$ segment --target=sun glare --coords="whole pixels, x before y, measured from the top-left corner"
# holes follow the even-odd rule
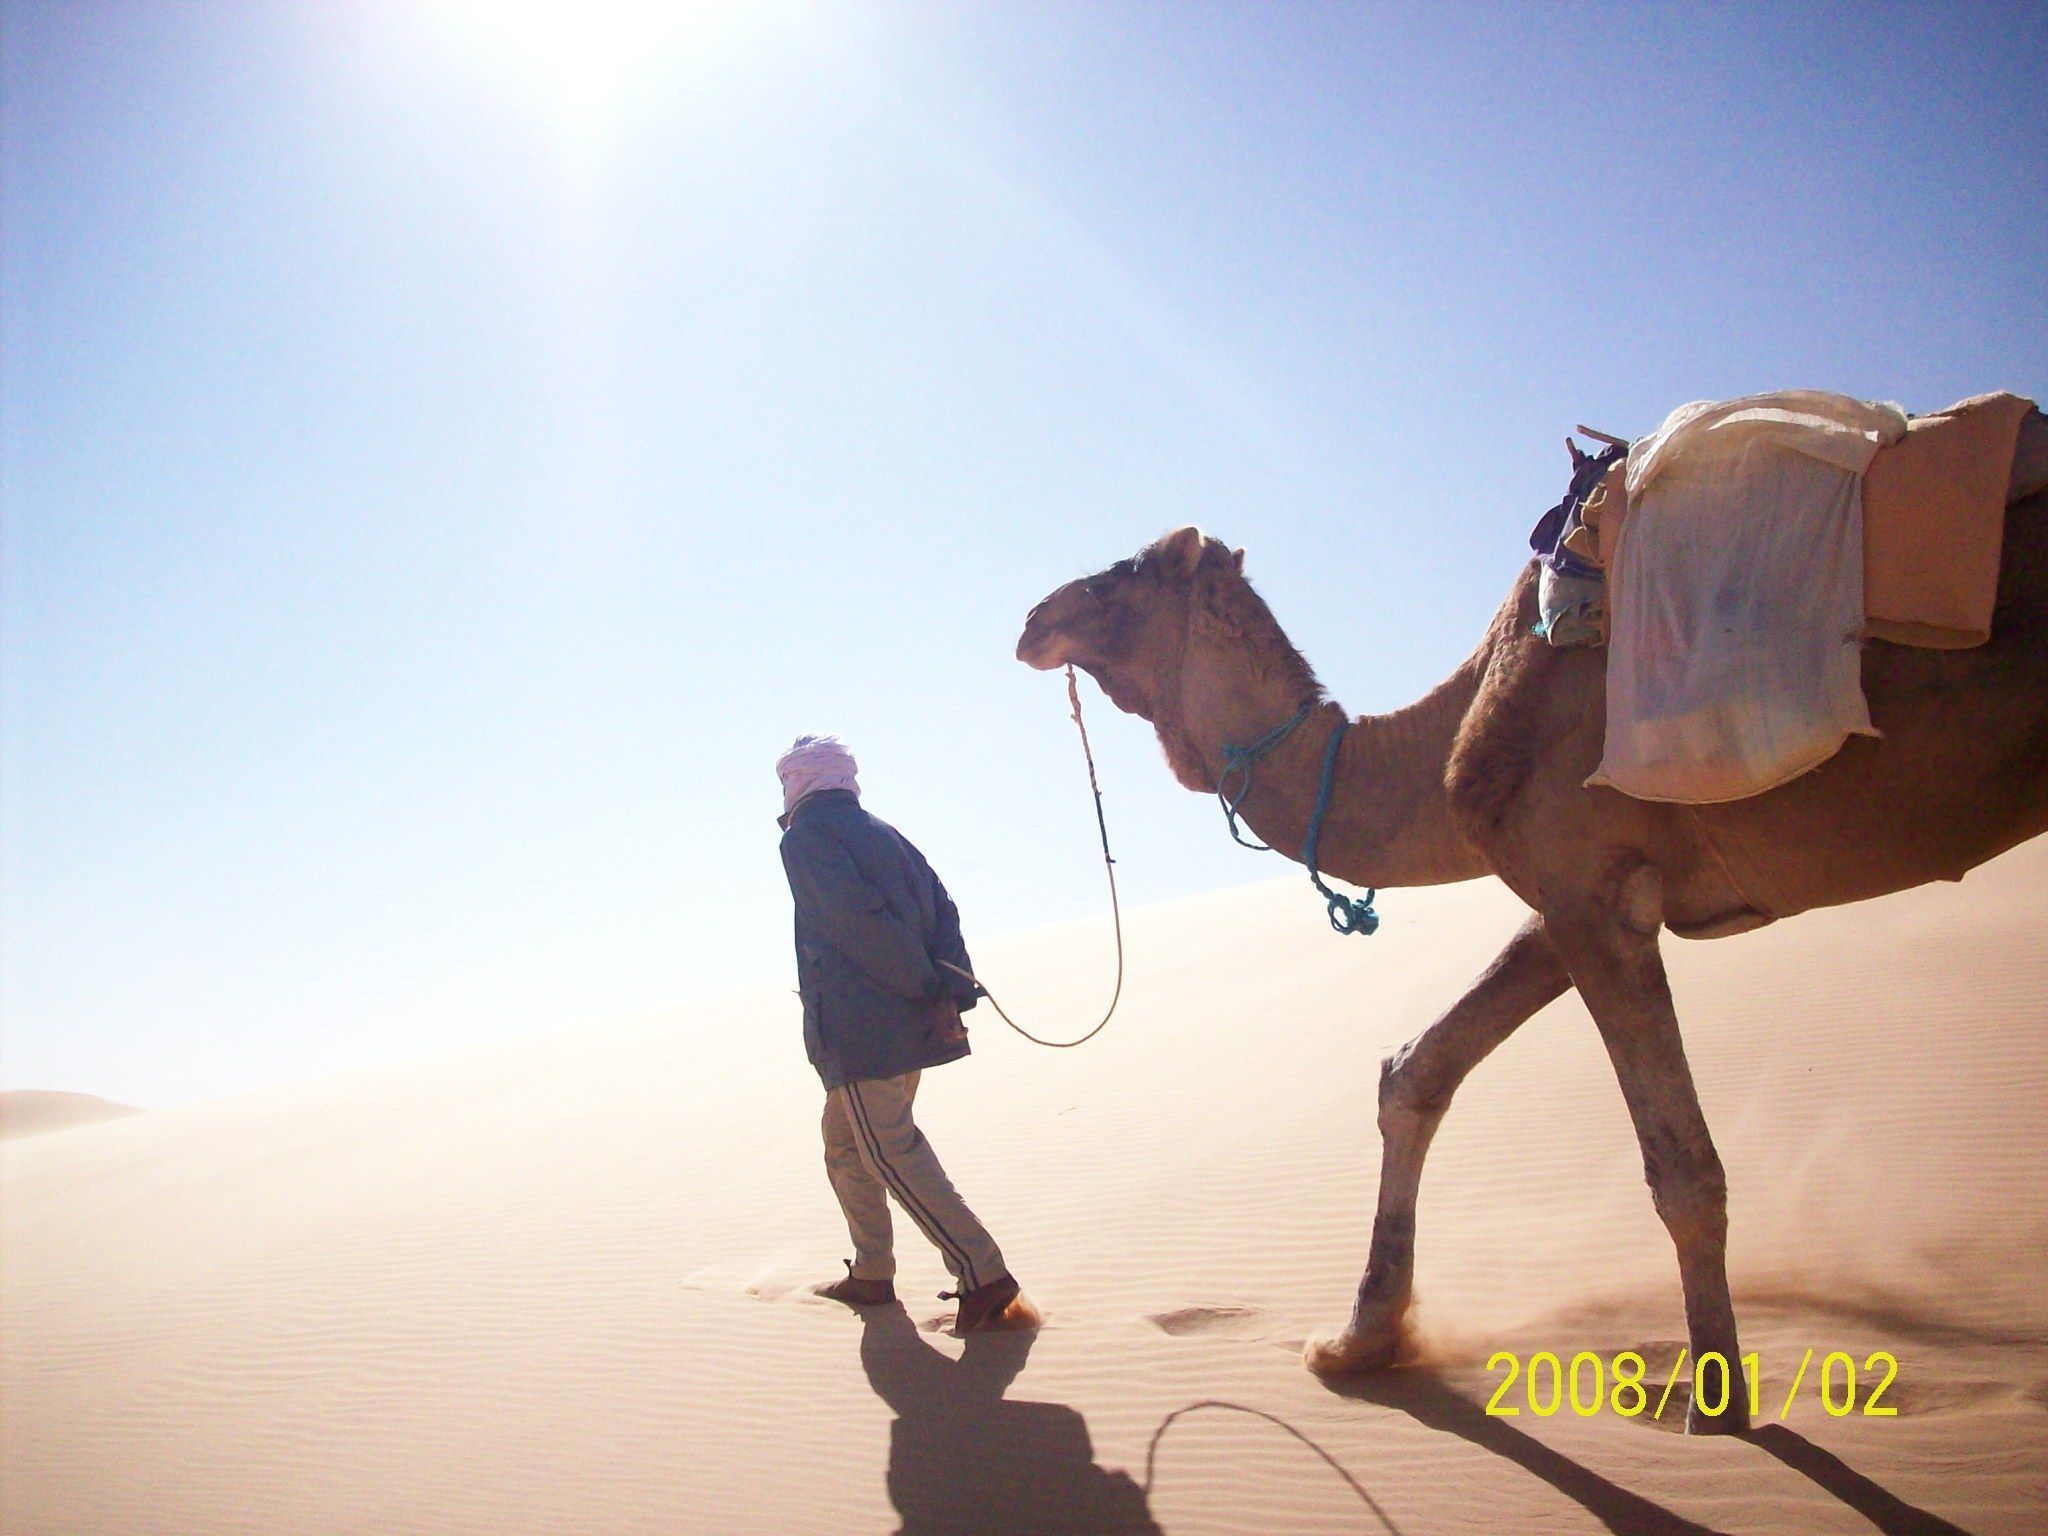
[[[471,47],[483,50],[543,93],[567,126],[581,130],[602,126],[630,97],[684,65],[706,66],[774,7],[759,0],[444,0],[445,10]]]

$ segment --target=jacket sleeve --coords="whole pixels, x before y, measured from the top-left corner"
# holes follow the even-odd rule
[[[934,937],[930,952],[933,962],[947,962],[971,974],[972,964],[964,944],[958,910],[939,878],[926,867],[931,882],[936,916]],[[982,990],[968,978],[940,968],[939,973],[941,984],[963,1011],[975,1007]]]
[[[884,989],[911,1001],[938,996],[942,985],[919,937],[891,911],[882,893],[865,879],[851,856],[828,832],[800,821],[783,836],[781,854],[794,899],[836,951]]]

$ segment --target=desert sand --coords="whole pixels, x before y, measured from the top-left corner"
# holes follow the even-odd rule
[[[0,1090],[0,1140],[29,1136],[140,1112],[134,1107],[87,1094],[42,1090]]]
[[[1474,1074],[1443,1127],[1423,1185],[1419,1268],[1423,1361],[1339,1392],[1301,1368],[1302,1340],[1341,1323],[1365,1260],[1379,1150],[1372,1109],[1379,1059],[1449,1004],[1518,923],[1518,904],[1495,882],[1385,894],[1378,937],[1338,939],[1299,876],[1135,914],[1125,1006],[1103,1036],[1073,1053],[1038,1050],[977,1011],[972,1059],[927,1075],[919,1117],[1046,1317],[1039,1333],[952,1338],[938,1257],[904,1225],[900,1306],[863,1317],[807,1294],[847,1249],[818,1155],[819,1087],[803,1059],[788,981],[666,1019],[580,1031],[385,1074],[51,1131],[0,1153],[1,1526],[11,1536],[100,1533],[573,1532],[2037,1532],[2048,1527],[2048,839],[1949,884],[1806,917],[1736,939],[1665,944],[1695,1073],[1731,1179],[1731,1269],[1745,1346],[1760,1356],[1764,1426],[1750,1439],[1685,1438],[1676,1397],[1664,1417],[1488,1416],[1493,1351],[1642,1351],[1658,1387],[1684,1336],[1672,1249],[1652,1211],[1625,1111],[1594,1030],[1573,996],[1544,1011]],[[1021,1017],[1047,1033],[1092,1020],[1110,981],[1106,920],[976,946],[979,970]],[[1894,1417],[1830,1416],[1811,1377],[1782,1419],[1781,1401],[1806,1350],[1895,1354]]]

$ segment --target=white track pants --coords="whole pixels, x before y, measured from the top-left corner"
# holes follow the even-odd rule
[[[855,1251],[852,1274],[863,1279],[892,1279],[895,1273],[892,1221],[885,1193],[892,1196],[940,1253],[945,1264],[964,1289],[971,1290],[1006,1274],[1006,1264],[994,1240],[957,1192],[925,1136],[912,1121],[912,1104],[921,1074],[914,1072],[897,1077],[856,1081],[828,1091],[822,1124],[827,1173],[846,1218]]]

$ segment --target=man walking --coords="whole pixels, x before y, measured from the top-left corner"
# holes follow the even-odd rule
[[[823,1127],[827,1173],[846,1218],[855,1251],[846,1278],[818,1288],[819,1294],[857,1307],[895,1300],[891,1195],[938,1250],[958,1285],[957,1331],[997,1325],[1020,1291],[995,1242],[955,1189],[911,1113],[921,1071],[969,1054],[961,1011],[974,1006],[979,989],[940,961],[971,972],[955,905],[920,852],[892,826],[862,809],[852,753],[834,736],[803,736],[776,762],[783,793],[781,855],[794,900],[796,947],[806,1049],[827,1090]]]

